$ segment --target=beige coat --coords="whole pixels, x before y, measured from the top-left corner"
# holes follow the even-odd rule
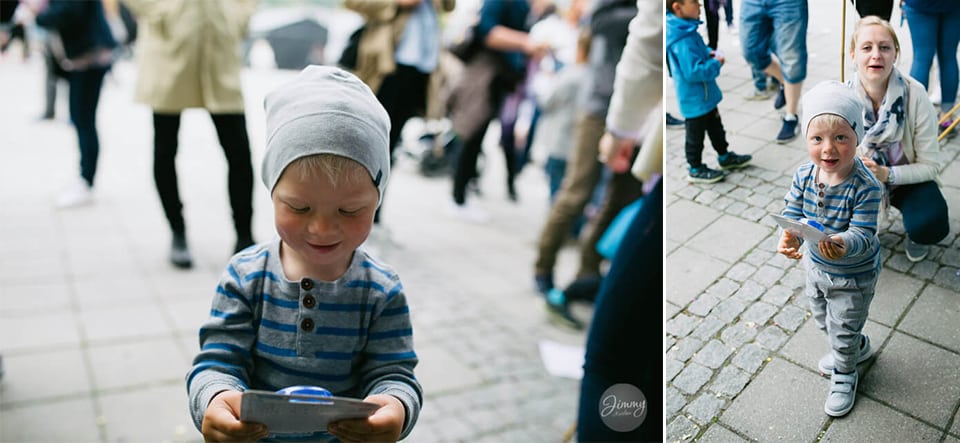
[[[356,75],[374,91],[378,91],[385,77],[393,72],[396,68],[394,57],[396,43],[400,39],[411,14],[410,10],[399,9],[394,0],[344,0],[344,6],[362,15],[366,22],[366,27],[360,40],[358,49]],[[434,118],[442,117],[444,112],[440,95],[442,83],[442,69],[438,68],[431,75],[428,88],[427,105],[427,117]],[[456,0],[431,0],[438,15],[454,10]]]
[[[247,34],[249,20],[256,7],[256,0],[123,0],[139,21],[139,33],[136,45],[139,72],[135,95],[135,101],[149,105],[156,112],[178,112],[188,108],[204,108],[213,113],[238,113],[244,110],[240,73],[242,66],[241,44]]]

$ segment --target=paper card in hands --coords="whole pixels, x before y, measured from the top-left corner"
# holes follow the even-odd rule
[[[381,405],[350,398],[336,397],[323,397],[308,395],[287,395],[266,391],[250,390],[242,394],[240,420],[265,424],[271,434],[298,433],[326,431],[328,423],[344,419],[365,418],[373,414]]]
[[[829,238],[826,234],[818,229],[803,222],[796,220],[777,214],[771,214],[771,217],[784,229],[799,237],[802,237],[804,241],[811,242],[815,244],[819,243],[822,239]]]

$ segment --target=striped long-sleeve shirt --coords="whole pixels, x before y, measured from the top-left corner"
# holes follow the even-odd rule
[[[199,332],[201,350],[186,378],[192,417],[199,430],[206,407],[215,394],[224,390],[243,391],[247,389],[275,390],[294,385],[315,385],[324,387],[337,396],[360,398],[374,394],[395,395],[405,405],[406,415],[402,436],[407,435],[416,422],[422,400],[422,390],[413,373],[418,360],[413,348],[412,326],[403,287],[396,273],[358,248],[347,272],[338,280],[330,282],[306,278],[300,281],[287,281],[282,270],[278,240],[247,249],[232,258],[219,282],[208,319]]]
[[[830,274],[849,276],[879,269],[880,261],[880,248],[877,234],[879,209],[882,198],[882,186],[859,158],[854,158],[854,169],[844,181],[834,186],[824,185],[821,189],[815,179],[818,168],[811,162],[801,165],[795,173],[791,187],[785,198],[786,206],[781,215],[797,220],[804,218],[816,221],[823,225],[827,234],[840,236],[844,242],[846,254],[838,260],[829,260],[821,255],[816,245],[808,245],[806,257],[817,267]]]

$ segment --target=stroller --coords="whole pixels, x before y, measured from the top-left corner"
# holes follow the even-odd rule
[[[450,175],[455,164],[455,160],[458,153],[458,145],[456,136],[448,119],[441,119],[427,120],[417,117],[409,120],[404,127],[401,136],[401,149],[405,156],[412,159],[417,163],[420,174],[426,177],[436,177]]]

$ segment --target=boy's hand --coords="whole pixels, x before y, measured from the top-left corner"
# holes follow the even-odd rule
[[[834,235],[832,235],[820,241],[818,247],[821,254],[828,259],[835,260],[843,257],[846,253],[845,244],[841,237]]]
[[[402,403],[395,397],[385,394],[369,395],[364,401],[375,403],[382,406],[374,414],[365,419],[356,419],[342,420],[331,423],[327,430],[345,443],[362,442],[395,442],[399,439],[405,419],[405,409]]]
[[[725,57],[722,51],[718,49],[716,50],[712,50],[710,53],[711,57],[715,59],[720,62],[720,63],[722,67],[725,63]]]
[[[778,253],[782,254],[791,259],[801,259],[803,255],[799,252],[800,242],[798,238],[788,230],[783,230],[778,247]]]
[[[259,423],[243,422],[239,420],[242,393],[237,391],[223,391],[213,397],[204,414],[201,429],[205,442],[254,442],[267,436],[268,432],[265,426]]]

